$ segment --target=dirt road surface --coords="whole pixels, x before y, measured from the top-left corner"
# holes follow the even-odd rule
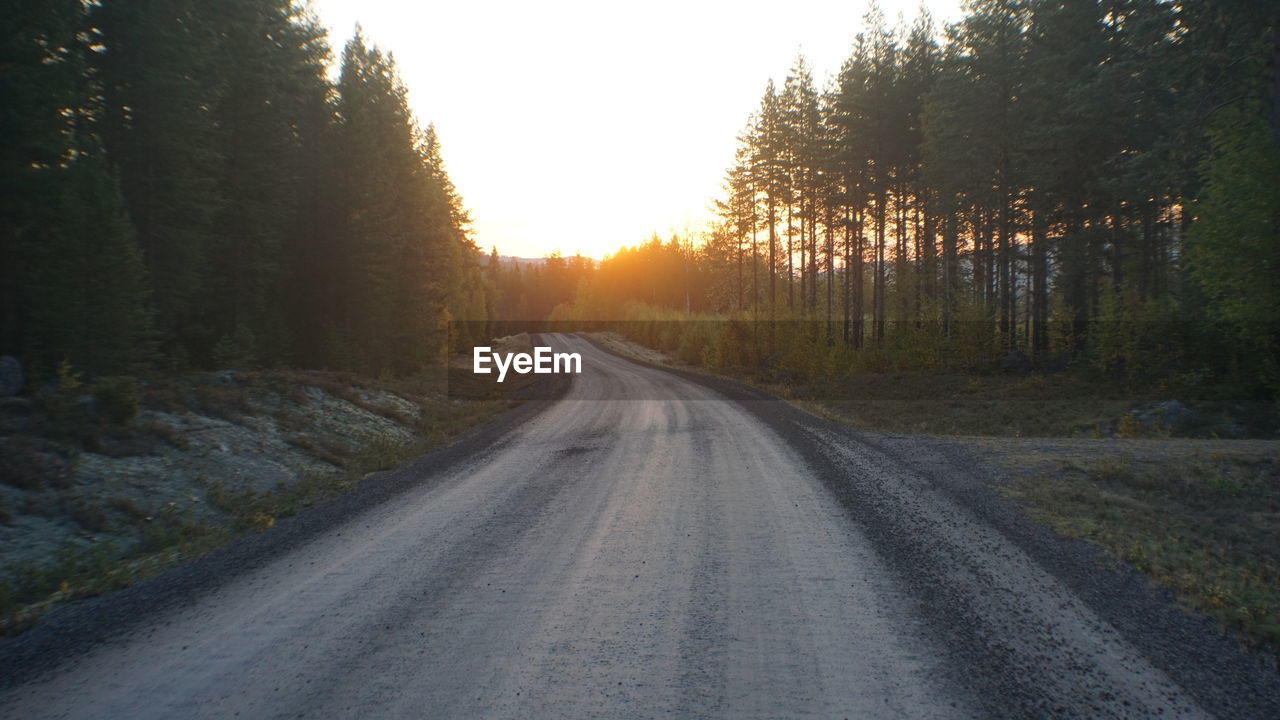
[[[584,370],[564,397],[444,469],[418,462],[405,489],[165,609],[8,687],[0,697],[0,718],[317,717],[478,718],[819,717],[1280,717],[1276,673],[1204,622],[1184,615],[1132,573],[1115,569],[1089,550],[1036,527],[991,491],[981,469],[932,440],[853,433],[740,387],[643,366],[605,352],[579,337],[554,336],[555,348],[582,353]]]

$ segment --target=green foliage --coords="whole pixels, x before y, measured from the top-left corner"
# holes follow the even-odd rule
[[[124,425],[135,419],[139,411],[139,402],[137,381],[130,377],[108,377],[97,380],[93,386],[93,395],[98,413],[109,422],[119,425]]]
[[[213,237],[213,220],[223,200],[217,184],[216,119],[207,111],[215,105],[222,83],[217,81],[219,25],[203,14],[209,5],[191,0],[177,0],[164,3],[106,2],[89,6],[86,24],[96,28],[95,39],[103,49],[88,56],[101,96],[101,107],[95,108],[101,140],[117,176],[140,254],[146,267],[156,322],[164,349],[172,354],[179,345],[187,355],[202,360],[209,327],[198,311],[198,300],[209,279],[207,252]]]
[[[80,35],[84,7],[77,2],[24,3],[12,33],[6,33],[0,78],[7,109],[0,124],[4,147],[0,183],[0,349],[24,356],[34,374],[51,374],[59,361],[66,360],[91,373],[126,371],[149,359],[149,317],[145,308],[146,280],[117,184],[102,153],[90,119],[94,90],[86,71]]]
[[[34,377],[49,377],[64,359],[91,378],[134,372],[155,363],[159,349],[167,367],[304,365],[358,368],[373,373],[411,371],[434,359],[444,318],[488,315],[488,292],[466,231],[467,215],[445,169],[434,129],[419,130],[391,60],[357,35],[344,54],[344,73],[336,85],[328,80],[329,49],[325,34],[302,4],[287,0],[174,1],[153,3],[9,0],[5,16],[15,21],[0,47],[0,84],[7,110],[0,119],[0,258],[0,352],[21,355]]]
[[[1238,631],[1250,647],[1275,646],[1280,637],[1280,554],[1274,541],[1280,500],[1277,465],[1272,459],[1212,453],[1173,458],[1167,456],[1138,459],[1123,456],[1098,458],[1094,450],[1088,456],[1062,462],[1062,471],[1045,476],[1020,478],[1008,490],[1011,495],[1031,502],[1033,512],[1063,533],[1091,541],[1178,593],[1191,606],[1214,617],[1226,627]]]
[[[1280,385],[1280,286],[1273,279],[1280,262],[1280,161],[1275,110],[1253,100],[1274,92],[1274,35],[1280,14],[1259,4],[1180,5],[1146,0],[1128,3],[979,0],[938,41],[934,21],[924,14],[908,27],[891,28],[874,7],[830,90],[817,94],[802,57],[781,84],[769,80],[756,113],[749,119],[726,177],[718,222],[697,238],[657,239],[618,251],[581,280],[572,306],[555,317],[582,320],[635,319],[632,303],[672,311],[671,320],[715,319],[758,324],[750,332],[720,324],[713,338],[700,330],[634,327],[626,334],[689,363],[753,368],[768,376],[800,378],[852,368],[879,372],[949,368],[990,372],[1079,367],[1154,387],[1191,378],[1273,397]],[[1213,120],[1208,149],[1201,138],[1206,116]],[[806,334],[785,327],[792,322],[808,323]]]
[[[50,377],[64,359],[91,378],[135,373],[149,365],[267,367],[283,364],[356,370],[376,376],[412,374],[475,337],[446,336],[450,320],[479,321],[462,332],[483,335],[488,321],[631,318],[630,303],[768,325],[769,332],[718,325],[712,330],[635,329],[690,362],[807,376],[833,367],[994,369],[1023,357],[1040,366],[1076,359],[1131,379],[1191,372],[1256,379],[1280,389],[1277,283],[1280,154],[1271,99],[1276,10],[1264,3],[1188,4],[977,0],[943,33],[927,13],[896,29],[873,7],[846,63],[824,92],[801,56],[780,83],[770,80],[732,158],[718,223],[703,236],[655,237],[600,263],[554,255],[540,265],[504,267],[495,255],[483,266],[434,128],[415,119],[393,60],[358,33],[344,46],[337,82],[329,80],[329,41],[303,4],[287,0],[45,2],[7,0],[12,29],[0,43],[0,91],[8,109],[0,124],[0,352],[21,355],[35,377]],[[778,328],[790,320],[811,323],[801,336]]]
[[[1209,318],[1232,329],[1249,367],[1266,373],[1273,390],[1280,389],[1277,355],[1280,350],[1280,285],[1276,278],[1280,267],[1280,182],[1280,145],[1259,112],[1247,105],[1222,111],[1210,132],[1211,152],[1203,165],[1205,184],[1201,196],[1193,206],[1196,216],[1187,247],[1189,271],[1207,299]]]
[[[214,366],[222,368],[250,368],[255,365],[256,347],[253,331],[247,326],[241,325],[219,340],[213,349],[212,356]]]
[[[336,107],[339,121],[336,138],[343,176],[339,235],[330,247],[335,308],[322,322],[333,359],[346,368],[373,374],[415,372],[434,360],[447,341],[446,328],[450,305],[460,313],[486,312],[482,292],[475,294],[461,283],[468,277],[478,280],[477,252],[465,233],[466,214],[444,168],[434,129],[420,130],[407,105],[407,94],[392,60],[357,34],[343,52]]]
[[[31,312],[47,338],[48,348],[59,348],[74,365],[94,375],[133,370],[151,359],[151,317],[146,305],[146,277],[117,189],[100,157],[83,157],[67,170],[71,175],[67,188],[65,225],[52,240],[40,272],[41,291]]]
[[[1151,372],[1163,363],[1173,362],[1178,356],[1179,337],[1172,317],[1173,307],[1170,303],[1151,300],[1143,302],[1134,290],[1128,290],[1123,295],[1108,287],[1102,291],[1098,316],[1090,325],[1086,344],[1092,361],[1096,369],[1121,375],[1133,381],[1141,374]]]

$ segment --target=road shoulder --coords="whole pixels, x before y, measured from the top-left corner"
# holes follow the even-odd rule
[[[450,470],[492,451],[514,432],[541,413],[567,391],[569,383],[564,377],[548,377],[545,387],[525,394],[531,398],[461,435],[448,444],[424,454],[399,469],[374,473],[361,479],[354,488],[278,522],[263,531],[250,534],[152,578],[109,594],[65,605],[50,613],[38,625],[16,636],[0,638],[0,689],[20,684],[112,638],[127,634],[174,608],[188,604],[204,594],[310,540],[316,536],[406,492],[446,477]]]
[[[949,499],[966,514],[997,531],[1066,587],[1155,666],[1188,692],[1209,712],[1228,717],[1280,717],[1280,680],[1272,654],[1243,652],[1239,635],[1224,633],[1213,619],[1187,610],[1168,589],[1159,587],[1131,564],[1118,560],[1094,544],[1061,534],[1035,517],[1024,504],[1008,496],[1006,489],[1021,477],[1008,463],[1006,453],[993,451],[1003,439],[976,439],[884,433],[851,427],[811,413],[766,392],[731,379],[649,361],[591,339],[598,348],[648,367],[668,372],[714,390],[744,407],[795,447],[904,580],[915,585],[923,598],[937,594],[927,586],[923,555],[892,517],[893,507],[878,508],[857,490],[862,479],[850,476],[850,470],[827,446],[834,438],[880,457],[884,462],[906,468],[914,482]],[[950,645],[992,685],[979,695],[1002,698],[1017,690],[998,679],[1021,669],[1003,665],[992,653],[980,629],[970,627],[963,608],[949,607],[950,599],[940,595],[932,605],[921,609],[937,632],[951,635]]]

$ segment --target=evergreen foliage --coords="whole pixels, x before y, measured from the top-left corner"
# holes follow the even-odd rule
[[[1246,377],[1271,394],[1280,386],[1280,193],[1280,6],[1259,0],[1183,3],[1162,0],[969,0],[964,19],[941,29],[927,14],[894,28],[874,3],[842,69],[824,86],[800,56],[781,83],[769,81],[726,175],[719,222],[702,237],[655,238],[601,262],[555,256],[523,266],[483,257],[469,236],[469,217],[447,173],[437,133],[414,118],[393,60],[358,33],[343,47],[334,81],[328,39],[302,3],[291,0],[100,0],[0,0],[7,26],[0,49],[0,353],[20,355],[38,378],[52,378],[63,364],[95,377],[133,372],[140,367],[291,366],[413,373],[445,350],[449,320],[507,321],[569,316],[626,317],[634,303],[769,324],[770,332],[724,330],[735,346],[713,356],[771,362],[804,344],[875,366],[1082,365],[1125,376]],[[469,323],[467,333],[501,328]]]
[[[460,199],[445,170],[436,133],[413,118],[393,61],[358,34],[345,47],[339,81],[328,80],[330,52],[326,35],[302,3],[286,0],[41,1],[5,0],[0,12],[7,22],[0,59],[0,137],[0,190],[0,353],[20,355],[38,377],[51,378],[64,363],[91,376],[108,376],[158,365],[176,368],[286,365],[397,373],[416,372],[439,355],[450,316],[485,319],[490,302]]]
[[[812,353],[862,351],[861,366],[1060,367],[1073,363],[1134,379],[1231,378],[1273,394],[1280,385],[1280,183],[1280,11],[1273,2],[970,0],[964,19],[941,29],[925,13],[908,25],[891,29],[874,3],[844,65],[825,93],[818,93],[802,58],[779,89],[771,80],[727,172],[719,222],[697,243],[679,243],[681,268],[670,266],[677,244],[625,249],[603,263],[568,316],[627,317],[629,302],[740,320],[804,324]],[[729,354],[776,363],[790,334],[775,329],[750,335],[762,348]],[[680,278],[687,295],[665,289]]]

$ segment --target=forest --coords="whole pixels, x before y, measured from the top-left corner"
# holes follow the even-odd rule
[[[1280,6],[1263,2],[975,0],[962,21],[941,29],[927,14],[892,27],[874,6],[839,74],[820,86],[802,56],[780,85],[770,81],[742,133],[717,206],[720,221],[702,236],[659,238],[619,251],[582,280],[575,302],[557,311],[557,318],[631,320],[632,335],[708,365],[765,367],[803,374],[856,370],[1084,367],[1128,379],[1231,384],[1251,394],[1273,397],[1280,386],[1280,281]],[[693,318],[709,321],[681,327],[663,321]]]
[[[0,63],[0,154],[0,353],[19,357],[32,379],[232,367],[327,368],[396,376],[421,370],[448,347],[451,320],[499,333],[510,320],[706,321],[669,325],[655,341],[697,362],[813,375],[863,369],[1045,369],[1085,367],[1118,377],[1232,384],[1257,397],[1275,397],[1280,381],[1280,51],[1280,8],[1262,0],[1167,1],[970,0],[959,22],[889,21],[873,4],[840,72],[817,80],[802,56],[780,83],[770,81],[739,136],[709,230],[624,247],[602,261],[555,256],[524,266],[478,250],[460,194],[448,178],[437,133],[414,117],[393,60],[356,31],[335,59],[325,31],[303,5],[288,0],[159,1],[3,0],[7,26]]]
[[[295,366],[399,374],[419,369],[443,343],[450,313],[484,316],[485,291],[466,213],[443,165],[439,138],[412,115],[394,62],[357,33],[342,48],[336,81],[330,80],[331,50],[323,27],[291,0],[159,1],[4,0],[5,33],[0,68],[2,176],[0,180],[0,353],[18,356],[36,381],[72,372],[95,376],[170,369]]]

